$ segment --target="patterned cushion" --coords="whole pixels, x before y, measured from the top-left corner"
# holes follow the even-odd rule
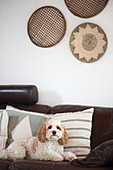
[[[39,128],[43,123],[44,121],[45,123],[46,118],[46,114],[38,113],[36,112],[26,111],[15,108],[11,106],[7,106],[6,110],[8,114],[9,118],[8,129],[8,140],[7,145],[9,145],[13,140],[17,140],[28,137],[34,136],[36,135]]]
[[[92,125],[92,117],[94,109],[93,108],[82,111],[77,112],[63,113],[58,113],[51,117],[54,119],[59,120],[62,122],[62,123],[66,128],[68,135],[68,144],[65,145],[65,151],[71,151],[76,154],[77,158],[82,158],[86,157],[86,156],[90,151],[90,140]]]

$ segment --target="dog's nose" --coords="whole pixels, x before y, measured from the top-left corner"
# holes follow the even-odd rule
[[[56,135],[56,131],[52,131],[53,135]]]

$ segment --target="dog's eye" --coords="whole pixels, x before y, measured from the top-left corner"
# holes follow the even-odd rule
[[[58,125],[57,128],[58,130],[62,130],[61,129]]]
[[[52,127],[53,126],[49,126],[48,129],[51,129]]]

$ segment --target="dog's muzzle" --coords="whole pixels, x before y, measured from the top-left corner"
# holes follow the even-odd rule
[[[52,131],[52,133],[55,137],[56,134],[56,131]]]

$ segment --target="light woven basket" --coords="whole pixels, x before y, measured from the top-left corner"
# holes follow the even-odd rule
[[[92,23],[85,23],[78,25],[72,32],[70,38],[70,43],[69,41],[71,51],[74,56],[79,60],[83,62],[88,63],[94,62],[100,59],[104,54],[107,48],[108,42],[107,37],[104,31],[99,25]]]

